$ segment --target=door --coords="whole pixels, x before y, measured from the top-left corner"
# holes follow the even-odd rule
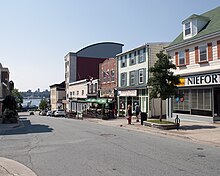
[[[220,88],[216,88],[218,89],[214,89],[214,114],[218,116],[219,118],[220,116]]]

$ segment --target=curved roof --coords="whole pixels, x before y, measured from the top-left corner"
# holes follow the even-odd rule
[[[120,45],[121,47],[125,45],[124,44],[113,42],[100,42],[98,43],[92,44],[85,47],[76,52],[77,53],[79,53],[83,51],[84,50],[86,50],[97,45],[100,45],[98,46],[103,45],[109,45],[107,44],[116,45]]]

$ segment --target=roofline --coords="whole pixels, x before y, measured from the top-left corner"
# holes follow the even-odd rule
[[[86,79],[82,79],[84,80],[74,81],[76,82],[71,82],[70,81],[69,86],[74,85],[75,85],[87,82]]]
[[[220,29],[219,31],[209,34],[204,35],[194,39],[190,39],[189,41],[187,40],[180,43],[176,44],[166,47],[165,48],[166,51],[168,51],[182,47],[183,47],[190,44],[195,44],[195,43],[203,41],[211,38],[218,37],[220,33]]]
[[[146,43],[137,47],[131,49],[123,52],[116,55],[116,57],[121,56],[123,55],[131,52],[145,47],[150,47],[152,45],[167,44],[171,43],[169,42],[148,42],[150,43]]]
[[[103,44],[115,44],[123,46],[125,45],[120,43],[114,42],[100,42],[98,43],[92,44],[85,47],[77,51],[76,54],[80,52],[81,52],[81,51],[93,46]]]

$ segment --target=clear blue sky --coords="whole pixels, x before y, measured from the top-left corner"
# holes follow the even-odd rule
[[[49,85],[62,82],[64,79],[64,56],[70,51],[75,52],[84,47],[91,44],[104,41],[108,41],[119,42],[125,44],[123,50],[127,50],[148,42],[154,42],[161,41],[168,42],[173,40],[182,30],[181,22],[194,13],[201,14],[214,8],[220,5],[220,0],[0,0],[0,61],[4,67],[8,67],[10,71],[10,79],[15,82],[15,87],[22,91],[30,90],[35,91],[38,87],[42,90],[49,89]]]

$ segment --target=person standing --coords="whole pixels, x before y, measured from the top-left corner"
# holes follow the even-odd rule
[[[141,111],[140,112],[140,107],[137,102],[136,104],[135,102],[135,112],[136,118],[136,122],[139,122],[139,115]]]
[[[131,124],[132,112],[131,104],[130,106],[129,104],[127,110],[127,114],[128,118],[127,116],[128,124]]]

